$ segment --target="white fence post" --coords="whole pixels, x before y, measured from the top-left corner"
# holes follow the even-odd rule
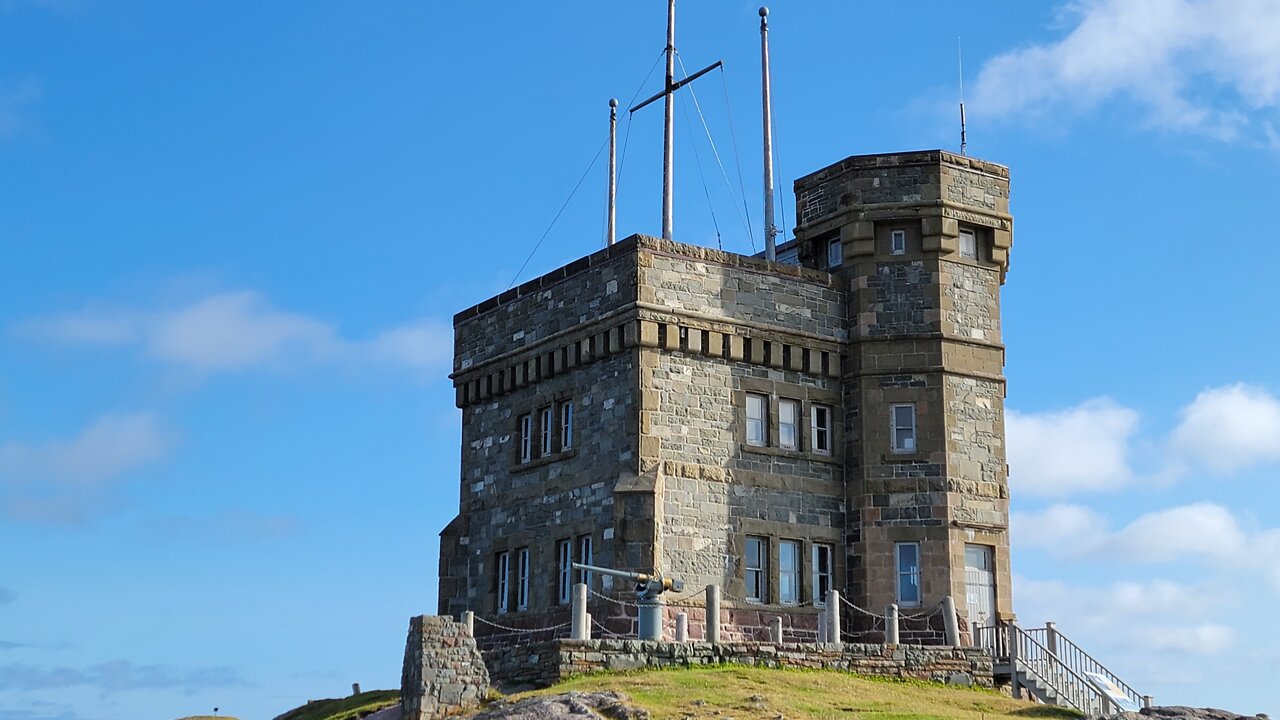
[[[886,608],[885,621],[886,625],[884,643],[891,645],[899,645],[899,607],[895,604],[891,604]]]
[[[572,604],[571,640],[588,640],[590,636],[589,616],[587,612],[587,586],[583,583],[578,583],[573,586]]]
[[[947,645],[957,647],[961,646],[957,613],[954,598],[949,595],[944,597],[943,604],[944,625]],[[970,628],[971,640],[976,646],[976,628]]]
[[[469,610],[463,613],[463,622],[469,635],[474,638],[475,637],[474,628],[474,612]]]
[[[782,644],[782,617],[776,617],[771,621],[770,630],[771,641],[775,644]]]
[[[825,610],[818,615],[817,642],[820,643],[824,643],[828,642],[828,633],[829,629],[828,624],[828,615]]]
[[[842,646],[841,625],[840,618],[841,612],[840,603],[841,599],[839,591],[834,590],[830,590],[828,594],[828,609],[827,609],[829,625],[828,626],[827,641],[838,646]]]
[[[676,615],[675,622],[675,638],[676,642],[684,643],[688,641],[688,616],[686,612],[681,612]]]

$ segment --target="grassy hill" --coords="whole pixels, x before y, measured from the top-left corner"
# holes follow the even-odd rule
[[[835,671],[776,670],[736,666],[717,666],[701,668],[643,671],[620,674],[599,674],[571,679],[550,688],[517,694],[514,699],[567,692],[616,690],[629,696],[634,704],[649,710],[655,720],[831,720],[835,718],[856,720],[1076,720],[1080,713],[1011,699],[997,692],[973,688],[960,688],[928,683],[863,677]],[[276,720],[353,720],[398,701],[398,691],[372,691],[346,699],[314,701],[281,716]]]
[[[549,689],[521,694],[527,696],[559,693],[574,690],[591,691],[616,690],[629,695],[635,704],[650,711],[655,720],[779,720],[829,720],[833,718],[854,718],[861,720],[1026,720],[1031,718],[1074,720],[1080,713],[1011,699],[996,692],[970,688],[956,688],[936,684],[862,677],[834,671],[775,670],[735,666],[715,667],[637,672],[623,675],[595,675],[572,679]]]
[[[399,690],[374,690],[340,699],[315,700],[279,716],[274,720],[356,720],[385,707],[399,703]]]

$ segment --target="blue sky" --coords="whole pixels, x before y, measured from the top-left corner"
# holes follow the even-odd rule
[[[604,163],[590,163],[606,137],[607,101],[656,91],[665,22],[663,3],[105,3],[98,0],[0,0],[0,609],[0,719],[176,717],[218,708],[244,718],[269,718],[308,699],[397,684],[408,616],[434,610],[437,532],[455,513],[459,423],[448,378],[452,313],[507,288],[579,178],[591,171],[520,277],[526,279],[599,248],[603,237]],[[1280,597],[1280,383],[1274,238],[1280,157],[1280,1],[1206,0],[880,4],[778,0],[771,16],[781,221],[792,228],[791,180],[851,154],[958,146],[956,36],[963,36],[970,153],[1011,166],[1016,239],[1004,301],[1017,610],[1025,625],[1050,619],[1158,701],[1275,712],[1280,635],[1271,609]],[[727,69],[697,81],[677,112],[676,239],[747,253],[760,244],[757,5],[691,0],[681,3],[677,43],[689,72],[723,57]],[[660,108],[621,118],[626,145],[619,200],[619,234],[660,231]],[[699,121],[699,107],[724,165],[723,176]]]

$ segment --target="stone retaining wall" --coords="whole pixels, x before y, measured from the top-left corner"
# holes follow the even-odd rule
[[[993,687],[992,657],[981,649],[928,646],[853,644],[786,643],[779,645],[759,643],[681,643],[628,640],[601,640],[579,641],[555,640],[485,652],[485,660],[494,683],[499,686],[528,685],[546,687],[570,676],[601,671],[727,664],[737,664],[778,668],[800,668],[838,670],[867,675]]]
[[[401,693],[404,720],[431,720],[478,706],[488,691],[490,678],[483,658],[465,625],[446,616],[419,616],[411,618],[402,670]]]

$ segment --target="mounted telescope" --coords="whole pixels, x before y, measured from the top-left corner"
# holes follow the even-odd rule
[[[578,563],[573,563],[571,568],[582,571],[597,573],[635,582],[635,590],[638,594],[637,600],[638,612],[638,635],[640,640],[662,640],[663,625],[662,612],[663,605],[662,594],[668,591],[683,592],[685,583],[681,580],[663,577],[660,573],[646,574],[613,569]]]

